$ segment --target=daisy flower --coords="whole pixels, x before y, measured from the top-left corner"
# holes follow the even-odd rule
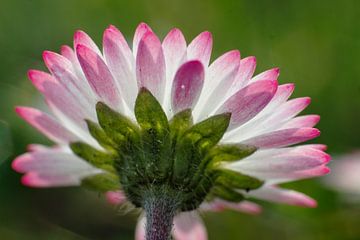
[[[333,161],[331,165],[333,174],[323,178],[325,184],[329,187],[339,192],[346,194],[341,195],[349,200],[354,200],[358,202],[360,195],[360,150],[355,150],[355,151],[339,156]]]
[[[60,54],[48,51],[43,52],[44,61],[50,73],[34,70],[29,71],[29,79],[43,95],[51,114],[29,107],[16,107],[18,115],[54,142],[55,146],[30,145],[28,152],[16,158],[12,165],[15,170],[23,174],[22,184],[32,187],[49,187],[82,186],[105,194],[110,202],[115,204],[127,201],[144,211],[144,217],[140,218],[136,233],[137,239],[169,239],[171,233],[177,239],[206,239],[206,231],[196,211],[220,211],[224,209],[232,209],[253,213],[259,212],[261,208],[250,200],[257,199],[307,207],[316,207],[316,201],[301,193],[279,187],[280,183],[323,175],[330,172],[326,165],[331,158],[324,151],[326,146],[314,144],[291,146],[317,137],[321,133],[314,127],[320,119],[318,115],[296,116],[311,103],[309,97],[289,99],[294,89],[294,84],[278,85],[279,68],[272,68],[253,77],[256,65],[256,57],[241,58],[238,49],[227,52],[209,64],[212,50],[212,34],[204,31],[188,44],[179,29],[172,29],[161,42],[148,25],[141,23],[136,29],[131,49],[119,30],[111,25],[104,31],[102,52],[86,33],[77,30],[74,37],[74,49],[63,45]]]

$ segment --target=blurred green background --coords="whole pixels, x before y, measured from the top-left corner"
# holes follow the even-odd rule
[[[322,119],[319,125],[322,135],[315,141],[328,144],[330,154],[341,154],[360,147],[360,20],[360,1],[354,0],[331,1],[321,0],[291,1],[287,0],[269,1],[265,0],[221,1],[211,0],[207,1],[185,0],[181,1],[161,0],[124,1],[66,0],[0,0],[0,119],[7,123],[0,123],[0,136],[9,136],[9,130],[13,139],[2,137],[0,146],[4,146],[0,155],[0,239],[132,239],[137,213],[125,214],[121,210],[108,206],[101,196],[76,188],[38,190],[23,187],[20,183],[20,176],[9,168],[14,156],[23,152],[28,143],[50,143],[16,116],[13,109],[15,105],[41,106],[41,97],[26,78],[26,71],[31,68],[44,69],[41,57],[43,49],[57,51],[62,44],[72,44],[72,35],[76,29],[83,29],[100,45],[103,30],[110,24],[115,24],[130,41],[136,25],[145,20],[162,38],[173,26],[182,29],[188,42],[202,30],[212,31],[214,38],[213,59],[229,49],[240,49],[242,56],[256,55],[258,62],[257,72],[276,66],[281,67],[280,83],[296,82],[295,96],[310,96],[313,101],[305,113],[319,113]],[[348,203],[337,193],[324,187],[320,179],[287,184],[287,186],[303,191],[319,201],[318,209],[307,209],[264,203],[264,213],[258,217],[234,212],[228,212],[204,215],[210,239],[360,239],[360,204]],[[13,155],[6,158],[13,144]]]

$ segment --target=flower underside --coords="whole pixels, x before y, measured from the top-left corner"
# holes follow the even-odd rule
[[[145,88],[141,88],[137,97],[135,105],[135,116],[138,123],[135,123],[123,115],[113,110],[102,102],[97,102],[96,109],[99,124],[87,120],[87,125],[91,134],[105,150],[98,150],[83,142],[75,142],[70,145],[73,152],[98,168],[103,169],[105,173],[83,179],[82,185],[100,191],[106,191],[123,189],[129,201],[137,207],[143,207],[147,194],[152,191],[166,191],[163,195],[170,195],[177,199],[178,210],[185,211],[196,209],[205,199],[210,200],[217,197],[234,202],[242,201],[243,195],[232,189],[239,189],[250,190],[258,188],[264,183],[260,180],[226,169],[221,168],[221,163],[239,160],[250,155],[256,151],[256,147],[238,144],[218,145],[229,125],[231,114],[227,113],[216,115],[194,125],[192,119],[191,109],[184,110],[176,114],[172,119],[168,120],[161,106],[153,95]]]

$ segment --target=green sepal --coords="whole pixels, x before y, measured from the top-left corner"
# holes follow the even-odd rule
[[[217,173],[218,177],[216,178],[215,185],[219,184],[220,185],[238,189],[251,190],[256,189],[262,186],[264,182],[264,181],[258,179],[253,177],[249,176],[227,169],[222,169],[217,171],[219,172]]]
[[[211,195],[221,198],[228,201],[235,202],[239,202],[243,200],[244,200],[244,196],[240,193],[239,193],[232,189],[226,186],[222,185],[217,185],[212,188]]]
[[[91,136],[95,138],[100,145],[106,149],[111,150],[113,150],[115,147],[116,149],[116,144],[111,140],[105,132],[97,123],[93,122],[90,120],[85,120],[87,124],[89,132],[90,132]]]
[[[101,102],[97,102],[96,107],[97,115],[100,125],[108,137],[119,146],[136,142],[139,142],[139,129],[131,120],[119,113],[113,110],[105,104]]]
[[[199,180],[206,172],[210,172],[217,169],[219,164],[223,162],[228,162],[237,161],[242,159],[250,155],[255,152],[257,148],[253,146],[238,144],[229,144],[225,145],[219,145],[212,148],[202,160],[201,163],[192,180],[190,186],[195,186]]]
[[[191,109],[186,109],[174,115],[172,119],[169,122],[170,131],[171,135],[171,138],[176,141],[177,138],[188,129],[193,125],[193,120],[192,116]]]
[[[253,153],[258,149],[254,146],[239,144],[229,144],[225,145],[221,145],[217,146],[210,150],[208,156],[210,160],[211,165],[213,166],[221,162],[230,162],[240,160],[253,154]]]
[[[117,156],[113,153],[109,153],[100,151],[94,148],[88,144],[81,142],[74,142],[70,144],[70,146],[71,150],[78,156],[83,159],[87,161],[91,164],[99,168],[102,168],[108,166],[106,165],[112,166],[116,157]]]
[[[160,104],[152,94],[145,88],[141,88],[137,97],[135,104],[135,116],[141,128],[142,143],[144,162],[147,172],[150,178],[153,178],[157,179],[162,178],[169,174],[172,163],[170,158],[171,156],[171,141],[169,124],[166,116]]]
[[[210,149],[218,143],[222,137],[228,127],[231,115],[227,113],[224,114],[216,115],[205,120],[193,126],[184,133],[179,139],[176,147],[175,152],[173,175],[173,180],[176,182],[184,182],[184,176],[192,176],[197,169],[202,159]],[[192,165],[193,167],[189,169]],[[185,179],[186,181],[190,179]]]
[[[82,181],[81,185],[86,188],[100,192],[105,192],[110,191],[119,190],[121,186],[119,180],[118,176],[116,174],[108,173],[102,173],[104,174],[99,174],[85,178]]]

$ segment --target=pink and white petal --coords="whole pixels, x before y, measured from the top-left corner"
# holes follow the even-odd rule
[[[122,109],[122,99],[120,95],[120,92],[114,79],[110,71],[100,56],[90,49],[84,45],[78,44],[77,47],[77,56],[79,60],[80,64],[87,79],[92,88],[97,95],[100,101],[103,101],[110,106],[115,109],[120,110]]]
[[[123,203],[127,201],[126,197],[123,191],[120,190],[116,191],[109,191],[105,193],[106,201],[112,205],[118,205]]]
[[[323,144],[306,144],[308,145],[303,145],[308,147],[311,148],[316,149],[322,151],[326,151],[327,149],[327,145]]]
[[[302,111],[310,104],[311,100],[309,97],[304,97],[300,98],[292,99],[281,105],[275,113],[270,117],[265,121],[264,121],[263,125],[265,126],[265,129],[276,129],[281,126],[285,122],[299,114]]]
[[[237,49],[226,53],[221,56],[214,61],[210,66],[207,71],[207,75],[206,80],[204,84],[204,89],[194,112],[194,118],[204,119],[220,106],[227,98],[232,95],[226,95],[233,83],[234,79],[239,67],[240,61],[240,53]]]
[[[31,125],[50,139],[55,142],[62,144],[66,144],[73,141],[78,141],[79,138],[62,126],[59,122],[49,115],[36,109],[27,107],[16,107],[17,114]]]
[[[72,48],[66,45],[62,45],[60,51],[61,55],[68,59],[73,65],[75,63],[78,62],[76,56],[76,55]]]
[[[294,89],[294,84],[283,84],[278,87],[274,96],[269,103],[260,113],[243,125],[232,131],[226,133],[223,139],[223,142],[239,142],[244,140],[259,135],[259,129],[263,129],[264,122],[274,114],[281,105],[285,103],[292,93]]]
[[[262,209],[262,207],[255,203],[248,201],[243,201],[236,203],[220,199],[216,199],[211,202],[207,203],[204,203],[200,205],[200,210],[205,211],[219,212],[223,211],[227,209],[233,210],[249,214],[256,215],[261,213]]]
[[[80,45],[86,46],[86,47],[90,49],[97,54],[97,55],[102,56],[100,51],[98,47],[90,37],[84,32],[80,30],[79,30],[75,32],[74,37],[74,48],[77,52],[77,46]]]
[[[183,212],[175,216],[174,221],[174,226],[173,235],[175,240],[206,240],[208,239],[207,234],[206,228],[205,228],[204,224],[198,214],[194,212]]]
[[[159,102],[163,102],[164,94],[166,77],[165,66],[165,61],[161,43],[157,36],[152,32],[147,32],[139,42],[138,50],[136,58],[136,74],[139,88],[145,87],[156,97]]]
[[[140,23],[137,27],[135,31],[134,37],[133,40],[133,45],[132,47],[133,53],[135,57],[137,56],[138,46],[141,40],[145,34],[149,32],[153,32],[151,28],[145,23]]]
[[[32,172],[28,172],[22,176],[21,181],[22,184],[29,187],[40,188],[57,187],[61,187],[78,186],[81,184],[81,180],[82,179],[77,176],[73,175],[52,175],[45,173]]]
[[[255,71],[256,65],[256,59],[254,56],[250,56],[245,58],[240,61],[240,66],[237,73],[233,84],[231,88],[230,94],[232,94],[244,87],[247,86],[251,78]],[[264,79],[267,80],[277,80],[275,79]]]
[[[23,183],[28,186],[37,187],[47,187],[71,186],[80,185],[83,178],[97,174],[102,173],[102,170],[95,168],[83,160],[70,153],[63,153],[57,150],[53,151],[48,150],[44,151],[39,151],[23,154],[15,159],[12,164],[12,168],[18,172],[22,173],[26,173],[23,177]]]
[[[139,217],[136,227],[135,232],[135,240],[146,240],[145,236],[146,232],[145,233],[146,224],[146,220],[145,215],[144,217],[143,215]]]
[[[208,65],[210,60],[212,48],[213,41],[212,40],[212,35],[210,32],[206,31],[201,33],[196,37],[195,37],[189,45],[187,49],[187,56],[188,60],[200,60],[206,68]]]
[[[113,26],[111,26],[105,30],[103,38],[103,50],[105,59],[110,71],[114,77],[124,99],[130,109],[133,109],[138,90],[134,68],[135,60],[130,49],[127,44],[125,39],[119,30],[118,30]]]
[[[68,92],[64,87],[57,82],[56,79],[49,74],[40,71],[34,70],[30,70],[28,74],[30,79],[33,84],[40,92],[44,94],[47,102],[50,108],[59,119],[67,126],[62,117],[58,113],[60,112],[68,118],[74,121],[75,125],[80,126],[87,127],[83,124],[85,124],[84,119],[90,117],[84,110],[84,108],[81,108],[78,103]],[[71,132],[76,132],[75,130]]]
[[[324,164],[317,167],[305,170],[292,172],[287,174],[284,174],[275,178],[269,180],[264,184],[270,185],[275,184],[279,184],[287,182],[295,181],[303,179],[312,178],[326,175],[330,173],[331,169],[325,165],[327,164]]]
[[[281,129],[291,128],[295,128],[314,127],[320,120],[320,116],[318,115],[304,115],[306,116],[301,116],[294,118],[290,120],[281,127]]]
[[[264,80],[277,80],[280,73],[280,72],[279,68],[274,68],[263,72],[257,75],[251,79],[252,82]]]
[[[30,70],[28,74],[30,79],[35,87],[44,94],[46,102],[51,110],[61,123],[66,128],[71,132],[78,136],[86,142],[92,145],[97,148],[101,148],[97,142],[90,136],[86,123],[83,119],[91,119],[91,115],[85,109],[81,107],[78,103],[68,91],[61,85],[56,81],[56,79],[49,74],[40,71],[34,70]]]
[[[89,87],[88,83],[77,77],[75,71],[71,62],[66,58],[56,53],[48,51],[44,51],[43,55],[44,61],[49,70],[62,86],[70,93],[71,93],[76,100],[80,104],[92,114],[93,119],[95,119],[95,111],[92,111],[93,107],[95,103],[93,94]]]
[[[179,67],[186,59],[186,54],[187,46],[186,41],[182,33],[179,29],[175,28],[174,28],[167,34],[162,43],[162,46],[164,54],[166,66],[167,77],[167,81],[171,83],[170,79],[171,80],[173,79],[176,72]]]
[[[88,163],[84,160],[71,153],[66,152],[55,149],[55,150],[49,149],[45,151],[37,151],[23,154],[19,156],[13,161],[12,165],[13,169],[20,173],[31,172],[51,173],[56,174],[61,174],[81,172],[92,171],[97,169]],[[97,173],[101,172],[101,169]]]
[[[237,127],[243,124],[251,119],[256,116],[259,112],[265,108],[275,94],[277,87],[277,81],[260,81],[253,83],[240,90],[227,100],[217,111],[218,114],[229,112],[232,114],[230,123],[228,129],[232,129]]]
[[[37,70],[29,70],[28,73],[28,77],[32,83],[36,88],[36,89],[42,93],[44,93],[45,92],[44,85],[46,82],[50,82],[56,84],[58,84],[57,80],[50,74],[48,73]]]
[[[304,194],[293,190],[284,189],[274,186],[267,186],[251,191],[246,195],[263,200],[271,201],[273,202],[304,207],[308,207],[313,208],[317,206],[317,202],[315,200]]]
[[[26,150],[29,152],[44,151],[46,151],[50,149],[49,147],[41,144],[29,144],[28,146],[27,144]]]
[[[258,148],[275,148],[288,146],[307,141],[316,137],[320,136],[320,130],[313,128],[290,128],[288,129],[284,129],[275,131],[257,136],[241,142],[242,144],[254,146]]]
[[[166,69],[166,75],[165,92],[164,97],[163,108],[169,118],[171,118],[173,113],[170,108],[171,102],[171,91],[175,74],[178,69],[186,60],[187,56],[186,57],[187,46],[186,41],[182,33],[178,28],[174,28],[167,34],[162,43],[162,46],[164,54]]]
[[[274,179],[274,178],[279,179],[296,177],[295,172],[316,168],[329,162],[331,158],[329,155],[324,152],[312,148],[299,146],[299,147],[276,149],[260,150],[242,160],[228,164],[224,164],[225,167],[238,172],[265,180]]]
[[[197,101],[200,95],[203,86],[204,80],[204,67],[200,61],[194,60],[195,61],[190,61],[183,64],[178,70],[175,76],[172,88],[172,95],[171,93],[172,101],[172,108],[175,113],[188,108],[193,108]]]
[[[243,201],[239,203],[234,206],[230,205],[229,208],[235,210],[249,214],[256,215],[260,214],[262,211],[262,207],[259,205],[253,202],[244,200],[245,201]]]
[[[63,45],[61,48],[61,55],[68,59],[71,63],[74,69],[75,73],[79,80],[80,78],[82,82],[86,83],[86,87],[91,95],[93,96],[94,94],[91,89],[85,77],[84,73],[83,73],[79,62],[77,58],[76,54],[73,49],[66,45]]]

